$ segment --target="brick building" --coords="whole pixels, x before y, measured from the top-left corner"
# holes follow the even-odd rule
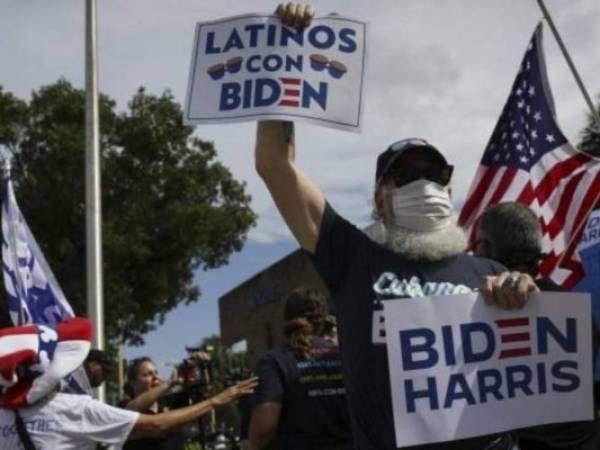
[[[225,294],[219,298],[219,310],[221,333],[221,337],[225,345],[230,346],[239,341],[246,340],[247,348],[248,362],[251,368],[266,349],[279,346],[284,342],[283,331],[283,314],[284,300],[290,292],[298,287],[303,286],[314,288],[326,293],[327,289],[314,269],[307,255],[300,249],[289,254]]]

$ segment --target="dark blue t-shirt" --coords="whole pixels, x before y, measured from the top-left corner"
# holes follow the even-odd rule
[[[316,249],[312,257],[316,269],[330,290],[336,307],[343,365],[355,443],[360,450],[384,450],[396,448],[383,317],[383,302],[399,298],[465,293],[480,288],[484,276],[498,274],[505,271],[504,267],[493,261],[467,255],[460,255],[437,262],[424,262],[410,261],[371,240],[362,232],[337,214],[330,206],[326,205]],[[498,436],[494,435],[422,447],[466,450],[483,448]]]
[[[257,363],[257,373],[260,385],[256,388],[253,401],[255,405],[266,402],[274,402],[282,404],[282,409],[275,443],[269,447],[284,450],[314,450],[339,449],[350,450],[352,446],[350,419],[347,407],[342,369],[338,346],[315,336],[310,351],[310,358],[295,357],[289,350],[270,350]]]

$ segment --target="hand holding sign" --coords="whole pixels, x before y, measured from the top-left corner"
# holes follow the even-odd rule
[[[485,277],[484,281],[484,285],[481,291],[484,298],[488,303],[493,304],[503,309],[518,309],[523,308],[533,293],[538,292],[539,290],[533,279],[529,274],[517,272],[507,272],[495,277]]]
[[[310,24],[314,15],[314,9],[311,5],[295,4],[290,2],[286,5],[280,3],[276,9],[275,13],[284,25],[292,27],[301,28],[308,27]]]

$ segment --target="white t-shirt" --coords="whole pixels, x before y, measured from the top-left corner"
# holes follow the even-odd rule
[[[110,406],[84,395],[57,393],[45,401],[19,410],[35,446],[39,450],[94,450],[97,443],[101,443],[121,445],[125,442],[138,418],[139,413]],[[0,450],[14,450],[23,448],[16,430],[15,419],[15,414],[13,410],[0,409]]]

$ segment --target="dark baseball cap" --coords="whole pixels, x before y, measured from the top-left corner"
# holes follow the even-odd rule
[[[438,160],[442,166],[452,168],[439,150],[425,140],[420,138],[408,138],[396,142],[392,144],[383,152],[378,156],[376,168],[376,187],[378,186],[398,158],[408,150],[419,149],[428,152]]]

